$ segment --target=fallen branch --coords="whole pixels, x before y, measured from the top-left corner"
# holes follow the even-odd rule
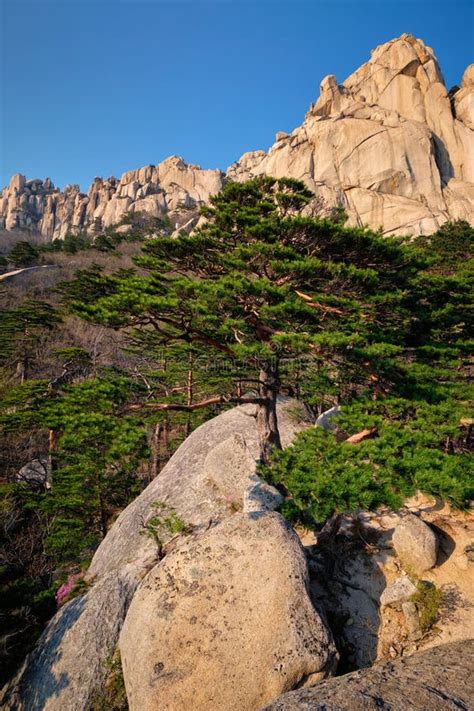
[[[353,444],[357,444],[364,440],[373,438],[377,435],[378,431],[378,427],[372,427],[374,428],[365,429],[349,437],[345,441],[345,443]]]

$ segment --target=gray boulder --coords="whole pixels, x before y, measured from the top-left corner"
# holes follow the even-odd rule
[[[18,472],[14,478],[19,482],[24,482],[34,486],[44,486],[46,483],[48,475],[48,459],[45,455],[40,457],[33,459],[23,466]]]
[[[315,425],[320,427],[326,430],[331,431],[336,428],[336,423],[334,420],[340,413],[340,407],[336,405],[327,410],[320,414],[316,420]]]
[[[264,707],[263,711],[447,711],[472,711],[474,695],[474,639],[439,646],[395,661],[391,661],[322,682],[310,687],[285,694],[274,702]]]
[[[404,602],[410,600],[413,595],[417,592],[417,589],[413,582],[406,576],[400,576],[390,585],[385,588],[380,598],[380,602],[381,606],[399,606]]]
[[[430,527],[414,514],[408,513],[396,527],[392,538],[393,546],[403,565],[417,575],[420,575],[436,565],[437,555],[437,539],[435,534]]]
[[[336,653],[330,634],[314,609],[308,595],[308,576],[305,556],[299,540],[287,522],[277,513],[238,514],[178,547],[148,574],[135,595],[126,618],[119,643],[130,711],[242,711],[254,711],[288,689],[323,678],[334,666]]]
[[[116,646],[119,633],[132,597],[140,579],[137,570],[131,568],[109,573],[84,595],[73,599],[62,607],[49,624],[35,649],[26,659],[21,670],[11,684],[0,695],[0,708],[13,711],[76,711],[89,709],[91,699],[95,691],[101,687],[107,674],[106,660],[110,657]]]

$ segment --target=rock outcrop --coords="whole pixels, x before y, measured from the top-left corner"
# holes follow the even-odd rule
[[[449,96],[434,52],[420,40],[410,35],[402,36],[375,49],[369,61],[339,85],[332,74],[323,79],[319,98],[309,111],[303,124],[290,134],[277,134],[277,140],[267,153],[258,151],[246,154],[228,170],[227,176],[241,180],[260,174],[291,177],[303,180],[327,206],[341,205],[348,212],[350,224],[382,228],[384,233],[431,233],[449,219],[465,219],[474,223],[474,135],[472,117],[474,106],[473,65],[466,70],[460,90]]]
[[[147,521],[156,514],[155,506],[157,502],[166,506],[168,510],[176,513],[189,529],[198,532],[206,529],[210,522],[221,520],[244,508],[244,503],[250,493],[261,481],[255,474],[255,467],[259,454],[255,418],[255,406],[245,405],[227,411],[198,427],[179,448],[154,481],[121,513],[94,555],[90,569],[90,576],[100,576],[129,562],[148,557],[157,546],[150,536],[144,535]],[[296,400],[281,398],[278,407],[278,423],[283,446],[288,446],[305,424],[298,422],[294,414]],[[232,484],[230,483],[229,460],[233,460],[236,467]],[[173,533],[163,531],[162,540],[165,545]],[[217,473],[217,457],[221,463],[221,471]],[[234,446],[236,437],[239,442],[238,449]]]
[[[45,456],[41,456],[30,461],[19,470],[15,477],[16,481],[21,482],[25,482],[33,486],[42,486],[46,483],[48,474],[48,458]]]
[[[0,226],[8,230],[19,229],[37,231],[47,239],[63,238],[68,232],[77,233],[83,231],[93,233],[120,222],[127,213],[144,212],[153,217],[161,218],[168,213],[177,228],[188,221],[192,213],[222,188],[223,176],[219,170],[203,170],[198,166],[185,163],[180,157],[172,156],[156,166],[151,165],[124,173],[119,180],[113,177],[106,179],[96,178],[85,195],[77,185],[66,186],[63,191],[58,190],[50,180],[26,180],[22,174],[15,175],[0,196]]]
[[[266,707],[263,711],[405,711],[424,711],[428,709],[448,711],[470,711],[474,695],[474,640],[444,645],[403,658],[322,682],[310,687],[288,693]]]
[[[317,197],[312,210],[323,213],[340,204],[348,212],[350,224],[382,228],[384,233],[430,234],[447,220],[464,219],[474,224],[474,64],[467,68],[460,85],[448,92],[434,52],[420,40],[406,34],[374,49],[370,59],[341,84],[331,74],[322,80],[319,97],[308,113],[302,125],[291,133],[277,132],[275,143],[267,153],[261,150],[246,153],[223,174],[218,170],[203,170],[174,156],[159,164],[124,173],[121,178],[95,179],[86,195],[76,186],[67,186],[61,192],[49,180],[27,180],[21,175],[15,175],[0,197],[0,228],[37,230],[48,240],[83,230],[92,233],[119,222],[127,212],[145,212],[158,218],[169,212],[175,227],[190,229],[195,225],[196,208],[220,190],[224,179],[244,180],[256,175],[290,176],[305,181]]]
[[[316,682],[335,667],[335,650],[329,634],[309,600],[307,566],[301,544],[289,525],[278,513],[239,514],[177,548],[149,573],[135,594],[120,637],[120,650],[130,711],[189,711],[254,711],[286,690],[307,682]]]
[[[91,699],[107,675],[106,660],[112,655],[129,605],[138,584],[143,577],[172,546],[205,532],[212,525],[235,515],[244,508],[248,510],[272,508],[279,497],[278,492],[262,482],[255,474],[258,447],[254,406],[246,405],[226,411],[197,428],[178,449],[156,479],[122,512],[96,552],[87,577],[91,586],[86,594],[66,604],[53,618],[17,676],[0,697],[0,707],[14,711],[62,711],[67,708],[76,711],[89,711]],[[286,447],[305,425],[295,417],[295,400],[281,398],[278,407],[279,425],[283,443]],[[177,517],[186,527],[178,536],[171,526],[159,530],[160,550],[150,524],[157,515]],[[235,466],[235,477],[231,477],[230,466]]]

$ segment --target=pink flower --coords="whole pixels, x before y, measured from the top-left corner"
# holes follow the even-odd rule
[[[79,579],[83,576],[81,573],[70,574],[65,584],[61,585],[57,592],[55,596],[58,607],[62,606],[67,600]]]

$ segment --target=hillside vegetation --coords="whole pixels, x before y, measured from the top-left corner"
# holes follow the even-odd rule
[[[4,258],[5,269],[43,263],[60,266],[55,272],[3,284],[0,320],[1,558],[2,674],[9,677],[57,607],[82,586],[81,576],[95,549],[119,513],[159,472],[179,443],[200,423],[232,404],[255,403],[261,456],[260,473],[284,493],[283,513],[291,519],[320,527],[333,515],[386,504],[395,507],[417,489],[440,497],[463,509],[473,497],[473,480],[469,457],[473,441],[471,373],[472,357],[473,229],[465,222],[449,223],[428,238],[387,238],[367,229],[346,227],[340,210],[324,219],[305,216],[304,209],[313,196],[300,182],[290,179],[259,178],[243,183],[228,183],[202,212],[206,219],[192,234],[171,238],[167,223],[134,222],[126,233],[110,228],[93,242],[79,235],[45,247],[18,242]],[[335,404],[341,408],[332,430],[308,428],[287,451],[281,451],[276,405],[279,394],[298,397],[305,417],[311,420]]]

